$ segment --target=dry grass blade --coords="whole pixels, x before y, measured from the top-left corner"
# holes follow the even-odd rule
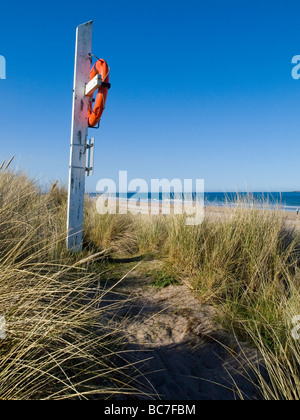
[[[8,162],[4,169],[5,172],[9,167],[13,161],[15,157],[15,154]]]

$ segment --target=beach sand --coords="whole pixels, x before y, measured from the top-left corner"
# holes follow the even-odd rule
[[[207,206],[205,209],[205,215],[212,220],[217,220],[221,218],[227,217],[231,217],[235,210],[237,209],[228,207]],[[295,228],[300,231],[300,213],[298,216],[296,212],[291,212],[278,210],[276,211],[270,210],[266,210],[275,216],[280,214],[283,218],[287,227],[291,228]]]
[[[150,398],[166,400],[214,400],[259,399],[259,395],[253,383],[254,376],[249,367],[249,361],[258,365],[260,358],[258,352],[237,341],[233,335],[225,331],[215,320],[216,310],[211,306],[200,302],[190,288],[184,284],[173,285],[159,290],[153,286],[153,278],[146,274],[148,270],[159,269],[162,262],[153,260],[144,262],[126,277],[108,300],[116,301],[118,291],[121,299],[125,299],[123,307],[116,313],[115,308],[110,318],[122,334],[127,342],[128,354],[124,353],[123,357],[138,367],[141,373],[139,380],[139,389],[148,393]],[[126,273],[128,269],[126,265],[121,268]],[[130,301],[126,301],[126,297],[130,297]]]
[[[163,214],[182,214],[185,210],[184,205],[175,203],[169,204],[170,203],[150,202],[152,203],[141,202],[137,204],[129,201],[115,199],[113,198],[109,198],[109,205],[113,210],[116,209],[116,212],[123,214],[129,213],[134,215],[139,214],[149,215],[150,214],[154,215]],[[231,217],[232,215],[237,209],[233,207],[209,206],[205,206],[203,214],[211,219],[217,220],[218,218]],[[294,212],[283,211],[279,210],[264,210],[274,214],[279,213],[284,219],[288,227],[294,227],[300,230],[300,214],[298,215]],[[186,206],[186,210],[192,212],[196,210],[194,206],[187,204]],[[203,210],[203,207],[198,204],[197,207],[198,211]]]

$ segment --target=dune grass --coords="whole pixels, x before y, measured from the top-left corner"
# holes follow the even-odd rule
[[[124,344],[112,319],[112,313],[117,312],[120,303],[117,297],[109,302],[105,302],[106,290],[103,290],[101,280],[102,264],[93,264],[93,253],[88,250],[77,256],[65,252],[66,220],[66,191],[55,184],[46,195],[25,175],[1,170],[0,175],[0,315],[6,319],[6,339],[0,341],[0,399],[65,399],[110,398],[116,395],[138,395],[136,384],[137,370],[125,361]],[[109,233],[112,239],[113,233]]]
[[[127,256],[148,255],[162,260],[164,268],[153,276],[155,287],[164,287],[177,281],[188,283],[202,302],[218,307],[219,319],[225,327],[258,348],[263,357],[266,374],[253,365],[262,397],[266,399],[300,399],[300,343],[292,337],[292,318],[300,313],[300,233],[286,224],[283,213],[256,208],[251,197],[237,203],[235,209],[228,209],[220,219],[207,215],[200,226],[186,226],[185,216],[164,216],[98,215],[94,200],[85,199],[84,252],[77,257],[65,251],[66,190],[55,183],[46,195],[26,176],[1,170],[0,177],[0,314],[5,316],[9,333],[6,340],[0,340],[0,399],[65,398],[108,398],[115,394],[135,394],[135,381],[127,363],[121,362],[123,348],[116,332],[109,321],[111,312],[109,306],[103,304],[101,273],[106,267],[93,259],[93,255]],[[115,299],[113,305],[119,305]]]

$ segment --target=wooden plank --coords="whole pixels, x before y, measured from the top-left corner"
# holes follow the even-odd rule
[[[98,74],[86,85],[85,91],[85,95],[89,95],[95,92],[102,84],[102,76]]]
[[[87,135],[88,131],[88,114],[89,98],[85,96],[85,85],[89,82],[91,65],[92,58],[91,54],[92,50],[92,34],[93,22],[91,21],[78,26],[76,33],[75,65],[74,74],[73,106],[72,111],[71,143],[70,154],[69,184],[68,189],[68,210],[67,227],[68,231],[67,242],[67,248],[69,251],[80,252],[82,249],[82,238],[83,220],[85,185],[86,155],[85,157]]]

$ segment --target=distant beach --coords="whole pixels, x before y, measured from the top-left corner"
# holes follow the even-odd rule
[[[164,193],[141,193],[129,192],[126,194],[118,193],[113,197],[117,199],[119,203],[128,201],[130,203],[131,199],[139,200],[142,207],[144,208],[146,204],[154,206],[159,206],[171,204],[174,205],[184,202],[194,201],[195,202],[199,202],[206,207],[220,208],[225,207],[236,207],[238,201],[244,202],[244,207],[248,205],[246,201],[251,202],[251,208],[253,203],[254,207],[266,210],[271,210],[282,211],[292,213],[296,213],[298,208],[300,210],[300,192],[296,191],[294,192],[256,192],[252,193],[244,192],[239,193],[229,192],[207,192],[203,194],[198,194],[192,193],[188,194]],[[101,194],[96,193],[89,194],[91,198],[95,198]]]

